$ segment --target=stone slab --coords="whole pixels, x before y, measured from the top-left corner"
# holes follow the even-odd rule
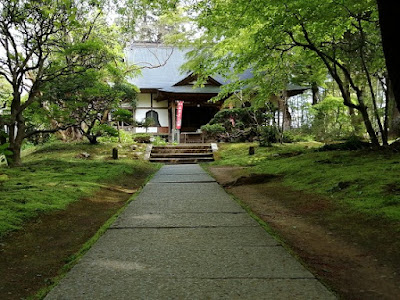
[[[266,247],[243,247],[218,249],[214,248],[206,249],[197,249],[182,247],[168,247],[161,245],[156,248],[131,247],[130,243],[120,243],[119,247],[94,247],[74,268],[79,275],[67,275],[75,276],[77,280],[94,277],[101,277],[107,283],[107,277],[116,275],[125,276],[134,276],[140,278],[144,276],[151,276],[165,278],[187,278],[208,279],[241,278],[286,279],[311,279],[315,277],[288,254],[282,246]]]
[[[146,214],[151,213],[160,214],[164,213],[165,214],[193,213],[236,213],[243,212],[243,209],[237,204],[233,202],[215,202],[211,200],[196,201],[196,200],[181,202],[177,202],[173,200],[168,199],[158,203],[155,201],[150,203],[146,203],[139,201],[133,203],[128,207],[126,209],[127,212],[131,212],[133,214]]]
[[[169,214],[148,213],[144,214],[132,214],[127,210],[120,215],[120,216],[111,226],[111,228],[125,228],[148,227],[152,228],[169,227],[187,227],[191,228],[202,227],[223,227],[254,226],[259,226],[259,224],[245,213],[191,213]]]
[[[168,299],[246,299],[250,300],[259,299],[284,300],[290,299],[303,300],[330,300],[336,298],[330,293],[316,279],[264,279],[230,278],[214,280],[215,279],[169,278],[163,278],[148,276],[139,277],[126,275],[121,276],[117,273],[113,275],[107,274],[106,281],[100,280],[98,276],[92,277],[84,277],[78,280],[68,276],[57,288],[50,292],[45,299],[49,300],[80,299],[87,299],[106,300],[113,299],[117,300],[136,299],[157,299],[161,300]],[[72,273],[76,273],[73,269]]]
[[[107,245],[114,249],[122,247],[133,249],[156,249],[157,247],[164,248],[171,248],[175,247],[189,249],[231,249],[245,247],[279,246],[278,242],[268,234],[260,227],[217,227],[213,228],[155,228],[112,229],[106,232],[97,243],[103,247]],[[122,245],[120,241],[124,241]]]
[[[194,200],[203,201],[201,200],[209,199],[215,202],[218,202],[222,200],[233,202],[231,197],[215,182],[176,183],[161,183],[149,182],[143,189],[137,199],[138,200],[143,198],[146,201],[162,201],[166,199],[170,199],[178,202],[182,201],[182,202]]]
[[[185,164],[181,165],[166,165],[161,168],[161,169],[156,173],[160,175],[169,174],[183,175],[188,174],[206,174],[206,172],[197,164]]]
[[[205,173],[204,174],[200,173],[196,174],[178,174],[180,175],[174,174],[157,174],[151,179],[152,183],[184,183],[189,182],[187,183],[202,182],[215,182],[215,179],[213,178],[209,175]]]
[[[268,234],[216,183],[197,165],[175,165],[163,167],[144,188],[139,196],[133,201],[108,230],[49,294],[45,299],[335,299],[334,295],[327,290],[320,282]]]
[[[144,188],[138,197],[127,207],[127,212],[132,213],[159,213],[204,212],[243,212],[243,209],[216,183],[178,183],[174,184],[166,183],[149,183]]]

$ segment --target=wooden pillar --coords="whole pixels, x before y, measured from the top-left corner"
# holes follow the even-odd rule
[[[175,142],[176,123],[176,104],[175,100],[172,100],[171,105],[171,109],[172,125],[171,132],[172,142]]]
[[[172,116],[172,131],[176,130],[176,103],[174,99],[171,104]]]

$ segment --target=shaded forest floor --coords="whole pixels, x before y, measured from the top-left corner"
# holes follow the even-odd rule
[[[397,299],[400,292],[400,273],[400,223],[398,219],[397,185],[389,183],[398,180],[398,172],[392,168],[400,158],[398,154],[376,154],[359,151],[322,153],[309,151],[275,149],[276,154],[259,154],[259,157],[249,157],[246,152],[248,145],[223,145],[216,162],[206,167],[226,189],[240,201],[271,232],[323,282],[343,299]],[[364,191],[361,186],[356,187],[360,193],[346,193],[348,178],[353,177],[351,185],[361,182],[356,173],[361,177],[366,176],[365,182],[370,181],[373,188],[379,187],[377,193],[381,194],[374,205],[379,205],[380,209],[379,213],[374,213],[366,203],[362,204]],[[362,172],[366,167],[371,172],[386,169],[389,174],[372,177]],[[352,173],[346,168],[350,161],[349,157],[360,157],[352,162],[354,169]],[[330,171],[316,168],[323,161],[331,167]],[[367,201],[373,201],[373,193],[368,191],[368,186],[365,190]],[[369,165],[361,168],[354,167],[361,160]],[[322,188],[313,188],[314,181],[318,181]],[[333,178],[337,172],[343,180]],[[354,195],[358,196],[352,204],[351,200]],[[270,149],[257,149],[261,151],[274,151]],[[301,162],[309,161],[308,167]],[[372,171],[375,159],[376,169]],[[291,164],[294,168],[290,169],[287,164]],[[391,178],[389,182],[384,178]]]

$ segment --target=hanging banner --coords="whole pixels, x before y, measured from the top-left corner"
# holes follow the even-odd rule
[[[184,101],[177,101],[177,105],[176,120],[176,129],[180,130],[181,129],[182,121],[183,104]]]

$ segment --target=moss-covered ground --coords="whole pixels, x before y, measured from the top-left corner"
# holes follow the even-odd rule
[[[117,182],[119,178],[135,173],[146,174],[157,169],[154,165],[139,159],[135,159],[136,155],[128,145],[118,147],[120,156],[119,160],[111,160],[111,154],[112,148],[118,145],[109,143],[94,145],[90,145],[86,143],[68,143],[54,142],[43,146],[32,148],[26,151],[23,160],[23,167],[9,168],[3,164],[0,168],[0,237],[15,229],[20,229],[25,221],[29,220],[43,213],[66,208],[68,204],[84,197],[89,196],[99,190],[101,186],[110,182]],[[138,151],[144,152],[143,146],[139,146]]]
[[[373,216],[382,217],[389,220],[400,221],[400,153],[387,150],[324,151],[320,151],[321,143],[300,143],[277,145],[270,147],[260,147],[256,144],[240,143],[238,144],[220,144],[217,160],[212,164],[222,166],[239,166],[248,167],[245,172],[259,174],[278,174],[283,176],[282,184],[294,189],[329,197],[339,204],[346,206],[348,209],[358,211]],[[255,146],[255,155],[249,155],[248,151],[250,146]]]

